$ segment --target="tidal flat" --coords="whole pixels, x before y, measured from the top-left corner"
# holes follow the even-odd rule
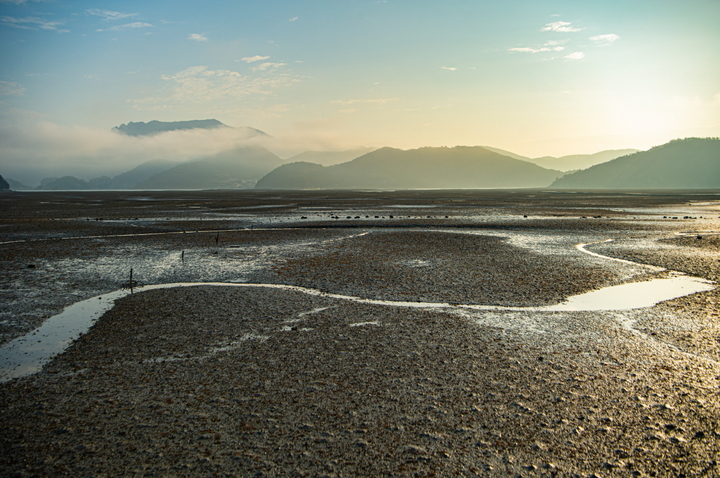
[[[638,308],[588,310],[551,310],[569,298],[613,286],[674,277],[679,273],[714,282],[720,280],[720,193],[713,191],[569,192],[542,190],[434,190],[430,191],[181,191],[12,193],[0,195],[1,345],[23,336],[72,304],[119,290],[128,283],[131,268],[137,285],[180,283],[233,283],[259,286],[204,285],[135,291],[120,299],[83,334],[36,373],[0,384],[0,473],[8,476],[720,476],[720,292],[715,288]]]

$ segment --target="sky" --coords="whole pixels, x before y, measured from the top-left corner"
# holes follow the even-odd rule
[[[589,153],[618,148],[646,149],[680,137],[720,135],[720,0],[442,0],[302,0],[124,1],[0,0],[0,175],[36,180],[31,171],[83,171],[86,176],[120,172],[152,158],[184,159],[238,145],[243,139],[226,131],[171,135],[163,138],[126,138],[110,131],[112,127],[132,121],[174,121],[214,118],[230,126],[249,126],[273,135],[269,148],[284,158],[307,149],[341,149],[359,146],[414,148],[426,146],[487,145],[531,157]]]

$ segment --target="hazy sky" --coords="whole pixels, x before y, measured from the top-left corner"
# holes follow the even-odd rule
[[[716,0],[504,0],[442,1],[410,0],[272,0],[154,1],[0,0],[0,153],[6,158],[69,149],[65,156],[115,148],[106,133],[113,126],[132,121],[169,121],[215,118],[231,126],[252,126],[298,146],[336,147],[360,145],[411,148],[423,146],[490,145],[528,156],[592,153],[603,149],[631,147],[644,149],[682,136],[720,136],[720,1]]]

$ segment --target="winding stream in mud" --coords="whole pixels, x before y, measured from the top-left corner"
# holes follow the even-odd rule
[[[365,304],[424,309],[467,309],[483,311],[577,312],[584,311],[617,311],[651,307],[660,302],[696,293],[715,289],[714,282],[672,271],[669,277],[612,286],[570,297],[563,302],[552,306],[534,307],[520,307],[378,300],[328,293],[313,289],[291,285],[224,282],[203,282],[158,284],[139,287],[133,290],[123,289],[81,301],[65,308],[63,312],[48,319],[39,328],[0,347],[0,383],[19,377],[30,375],[37,372],[56,355],[62,352],[76,339],[87,331],[102,315],[113,307],[116,300],[134,292],[181,287],[205,286],[244,287],[288,290],[313,295]],[[599,254],[585,249],[589,244],[576,244],[578,251],[600,258],[643,267],[657,272],[666,270],[659,267],[640,264]]]

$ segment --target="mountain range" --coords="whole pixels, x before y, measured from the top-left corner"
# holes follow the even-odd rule
[[[43,179],[39,185],[35,189],[42,190],[77,190],[100,189],[131,189],[140,183],[147,180],[154,175],[171,168],[182,163],[168,160],[157,159],[148,161],[128,171],[113,177],[103,176],[86,181],[72,176],[65,176],[60,178],[50,177]],[[20,183],[11,180],[11,187],[16,190],[33,189]]]
[[[500,149],[487,146],[482,146],[485,148],[503,155],[526,161],[531,162],[545,168],[563,171],[568,171],[584,169],[605,162],[612,160],[618,157],[638,152],[638,149],[629,149],[607,150],[592,154],[582,154],[570,155],[558,157],[548,156],[533,158],[521,156],[511,152]]]
[[[430,147],[411,150],[403,150],[387,147],[373,151],[348,162],[330,166],[326,166],[305,162],[296,162],[281,166],[258,181],[256,189],[305,189],[309,188],[342,189],[475,188],[546,187],[563,173],[549,170],[528,162],[508,157],[481,147],[469,147],[459,146],[451,148],[438,148]]]
[[[716,138],[690,138],[671,142],[643,152],[632,149],[602,151],[594,154],[531,158],[493,147],[469,147],[465,146],[403,150],[392,148],[359,148],[341,151],[306,151],[284,160],[261,146],[239,147],[211,156],[197,158],[183,162],[161,159],[151,160],[114,177],[102,176],[87,181],[71,176],[45,178],[36,189],[58,190],[105,189],[200,189],[215,188],[306,189],[311,188],[334,189],[363,188],[373,189],[547,187],[581,189],[714,188],[720,188],[720,140]],[[216,119],[170,122],[132,122],[112,128],[119,134],[134,136],[152,136],[180,130],[230,128]],[[234,128],[248,138],[262,139],[270,136],[256,128]],[[13,190],[33,189],[10,178],[4,178]]]
[[[625,155],[633,154],[639,151],[635,149],[621,149],[617,150],[607,150],[592,154],[581,154],[558,157],[546,156],[528,160],[540,166],[551,169],[556,169],[562,171],[569,171],[585,169],[595,165],[603,163]]]
[[[252,147],[236,148],[219,154],[186,162],[176,162],[165,160],[153,160],[145,162],[131,170],[111,178],[104,176],[87,181],[71,176],[44,179],[36,189],[45,190],[129,189],[244,189],[253,188],[259,179],[283,163],[281,159],[263,147],[254,146]]]

